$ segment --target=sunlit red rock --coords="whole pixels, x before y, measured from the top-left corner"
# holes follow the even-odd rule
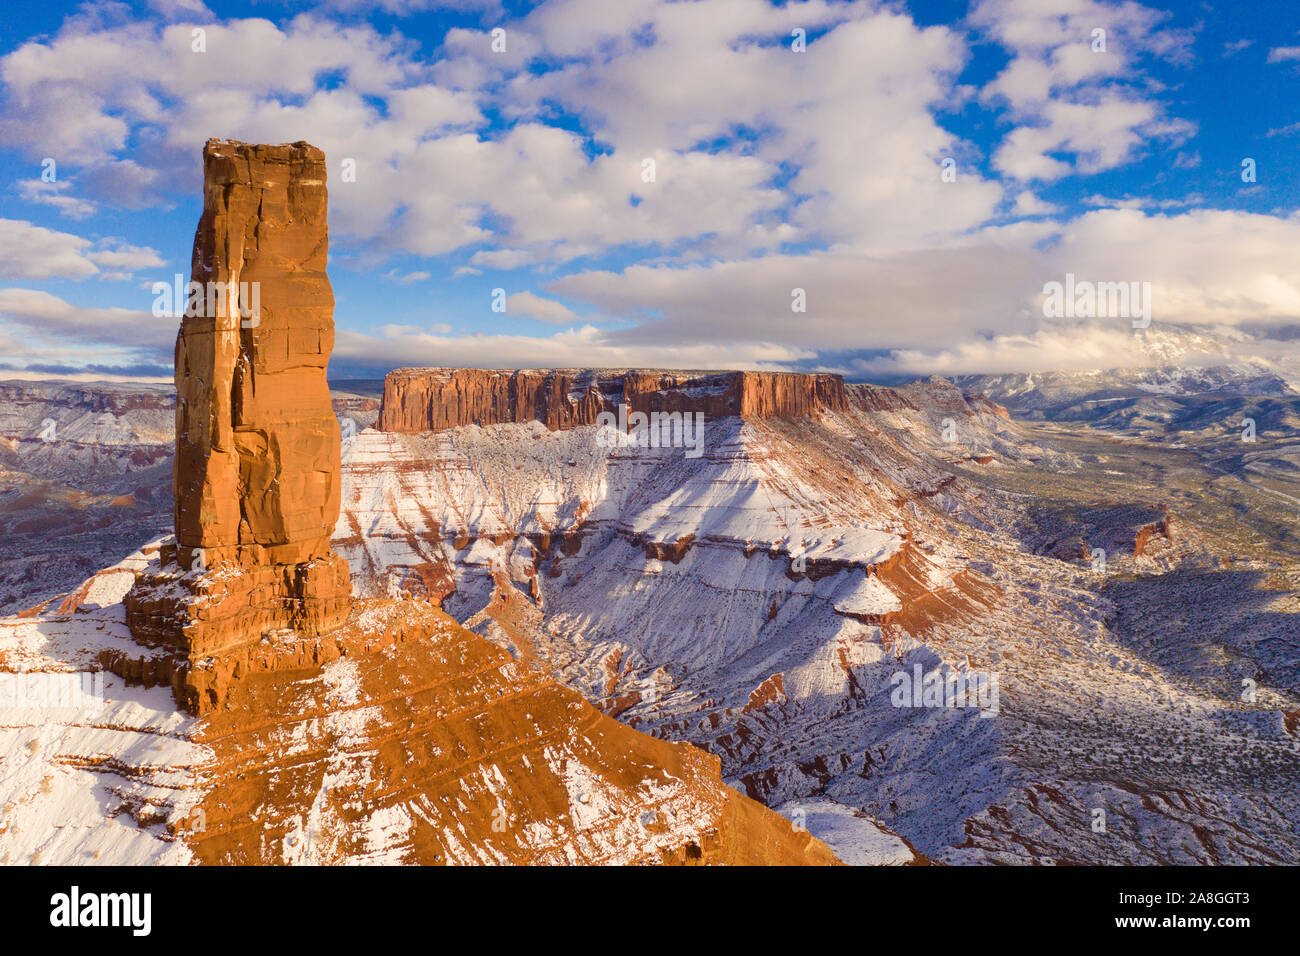
[[[688,372],[637,370],[508,370],[409,368],[388,373],[378,428],[392,432],[438,431],[464,425],[483,425],[540,421],[553,431],[595,424],[601,412],[617,413],[618,407],[625,404],[630,412],[700,412],[710,421],[729,416],[794,419],[824,411],[843,411],[846,405],[843,377],[830,374],[764,372]]]
[[[191,299],[178,334],[176,348],[175,544],[165,546],[126,599],[130,627],[141,643],[169,646],[188,659],[172,676],[178,702],[194,711],[221,705],[216,683],[200,680],[200,671],[271,632],[286,629],[313,637],[346,621],[350,599],[349,569],[330,548],[330,535],[339,513],[340,430],[331,405],[325,373],[333,343],[333,294],[325,269],[328,248],[324,153],[304,142],[270,147],[211,139],[204,148],[204,208],[195,236],[191,276],[204,294]]]

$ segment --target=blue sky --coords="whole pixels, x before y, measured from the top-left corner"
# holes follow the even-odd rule
[[[21,5],[8,10],[0,82],[0,375],[168,375],[175,320],[152,317],[150,283],[186,272],[199,203],[201,145],[208,136],[279,142],[307,139],[326,150],[331,179],[331,275],[337,298],[336,376],[372,375],[404,364],[824,368],[861,378],[1149,364],[1176,347],[1183,361],[1252,358],[1287,366],[1300,313],[1300,8],[1285,4],[1160,7],[1089,0],[977,0],[971,3],[788,3],[736,0],[444,4],[391,0],[377,11],[349,0],[320,4],[183,2]],[[1112,315],[1066,323],[1043,316],[1042,286],[1068,272],[1098,281],[1151,282],[1155,323],[1143,336]],[[506,314],[490,310],[494,288],[509,294]],[[342,160],[356,160],[355,184],[338,176]],[[793,289],[804,289],[807,312],[791,312]],[[56,161],[56,182],[41,182],[44,159]],[[506,51],[493,52],[491,30],[504,29]],[[806,31],[806,50],[792,50],[793,29]],[[1242,181],[1245,159],[1254,160],[1255,182]]]

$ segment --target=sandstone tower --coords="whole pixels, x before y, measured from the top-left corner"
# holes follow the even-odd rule
[[[323,151],[307,144],[255,145],[213,139],[204,148],[204,204],[193,246],[191,294],[176,342],[175,541],[139,579],[126,601],[132,634],[143,643],[167,645],[188,659],[172,677],[179,703],[196,710],[216,705],[216,696],[202,701],[191,669],[220,671],[220,662],[271,633],[288,630],[311,637],[344,623],[350,607],[349,567],[329,546],[340,503],[340,429],[331,407],[325,372],[333,344],[333,294],[327,275],[326,171]]]

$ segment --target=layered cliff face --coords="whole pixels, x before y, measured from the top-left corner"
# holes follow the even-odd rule
[[[841,375],[761,372],[691,372],[628,370],[549,370],[415,369],[399,369],[387,375],[378,428],[386,432],[433,432],[465,425],[485,425],[539,421],[552,431],[596,424],[601,413],[617,414],[620,404],[631,412],[702,413],[708,421],[731,416],[792,419],[827,411],[842,411],[846,408],[845,388]]]
[[[103,382],[88,384],[13,380],[0,382],[0,434],[7,436],[23,435],[31,428],[30,423],[55,414],[70,424],[69,413],[94,414],[110,413],[120,419],[130,414],[143,412],[156,414],[132,414],[132,420],[137,426],[163,427],[163,417],[171,419],[175,405],[174,395],[166,385],[138,383],[122,384]]]
[[[24,474],[35,480],[45,479],[94,493],[131,491],[130,476],[167,462],[172,453],[175,404],[173,389],[164,385],[73,384],[49,382],[0,382],[0,468]]]
[[[178,701],[192,711],[221,706],[221,696],[202,675],[219,656],[240,658],[241,649],[280,628],[311,636],[327,632],[346,620],[350,598],[347,564],[330,549],[329,537],[339,511],[340,430],[331,406],[325,371],[333,344],[332,291],[325,271],[328,246],[324,154],[304,143],[266,147],[211,139],[204,149],[204,208],[195,236],[190,297],[176,343],[175,543],[163,548],[126,600],[131,629],[140,642],[168,646],[185,658],[172,677]]]

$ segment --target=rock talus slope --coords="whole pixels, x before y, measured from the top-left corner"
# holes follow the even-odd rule
[[[206,830],[191,841],[200,860],[217,863],[378,861],[426,863],[666,863],[799,864],[836,862],[826,846],[721,782],[718,758],[694,748],[643,735],[593,709],[585,700],[422,602],[365,602],[351,621],[332,636],[340,656],[283,674],[253,674],[230,689],[230,709],[210,716],[202,730],[223,783],[203,802]],[[250,723],[249,713],[269,715]]]
[[[165,651],[140,648],[131,637],[121,599],[156,550],[155,545],[96,575],[71,594],[33,615],[0,619],[0,792],[0,863],[96,864],[577,863],[610,864],[834,864],[836,858],[822,842],[721,782],[717,758],[689,745],[654,739],[601,714],[581,698],[421,601],[359,601],[342,627],[314,638],[283,632],[268,640],[221,692],[222,707],[197,718],[177,709],[165,687],[150,678],[172,665]],[[13,697],[13,682],[71,678],[81,683],[106,655],[134,659],[140,666],[130,680],[103,672],[100,696],[55,708]]]

